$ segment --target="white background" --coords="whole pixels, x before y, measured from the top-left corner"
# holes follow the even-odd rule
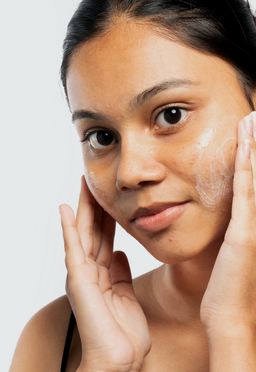
[[[0,328],[1,371],[8,371],[17,340],[25,324],[32,315],[47,303],[64,294],[65,276],[64,254],[58,206],[63,203],[68,203],[76,210],[80,184],[80,178],[83,173],[83,167],[79,141],[72,124],[59,79],[59,69],[61,62],[62,46],[67,24],[80,0],[0,0],[0,99],[1,106],[0,115],[0,147],[1,171],[0,193],[1,197],[0,220],[1,233],[0,238],[0,281],[1,285]],[[127,254],[135,277],[161,264],[153,258],[133,239],[118,227],[115,248],[124,250]],[[252,0],[251,4],[256,8],[256,0]]]

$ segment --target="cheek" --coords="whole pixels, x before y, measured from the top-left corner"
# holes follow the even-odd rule
[[[234,136],[226,139],[216,148],[211,150],[210,145],[204,146],[201,145],[197,147],[198,152],[198,156],[196,160],[196,168],[194,172],[195,186],[201,201],[204,207],[209,210],[214,210],[221,205],[222,210],[224,210],[228,207],[230,207],[230,203],[232,199],[234,168],[236,145],[236,140]]]
[[[113,214],[109,212],[111,212],[115,203],[115,196],[112,191],[115,190],[115,182],[111,178],[111,169],[108,168],[107,173],[105,169],[90,170],[86,166],[84,171],[86,181],[89,188],[92,194],[97,201],[108,213],[112,215]]]

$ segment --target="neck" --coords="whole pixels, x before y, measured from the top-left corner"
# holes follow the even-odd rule
[[[201,302],[209,281],[213,267],[223,240],[222,240],[215,243],[213,247],[208,247],[198,255],[192,259],[184,262],[172,265],[165,264],[153,273],[152,287],[153,295],[161,309],[161,316],[164,316],[165,320],[172,323],[176,321],[183,324],[200,323],[200,308]]]

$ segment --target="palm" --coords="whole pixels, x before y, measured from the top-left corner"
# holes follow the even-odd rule
[[[86,367],[97,370],[99,365],[109,370],[127,371],[139,370],[144,357],[148,352],[151,344],[146,318],[134,294],[129,266],[126,256],[123,252],[113,252],[114,220],[95,203],[85,184],[83,184],[76,221],[70,207],[62,205],[62,221],[66,251],[66,263],[68,271],[67,292],[76,317],[83,350],[83,359]]]

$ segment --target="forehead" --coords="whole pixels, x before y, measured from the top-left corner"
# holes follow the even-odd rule
[[[205,54],[184,45],[177,41],[173,41],[156,33],[154,29],[144,25],[126,22],[119,25],[105,35],[84,44],[78,49],[72,58],[67,77],[67,86],[71,109],[77,109],[86,104],[95,108],[104,100],[105,105],[118,105],[127,103],[132,97],[149,88],[167,79],[182,79],[194,81],[203,89],[210,88],[218,83],[226,85],[234,84],[238,87],[237,75],[229,64],[217,57]]]

